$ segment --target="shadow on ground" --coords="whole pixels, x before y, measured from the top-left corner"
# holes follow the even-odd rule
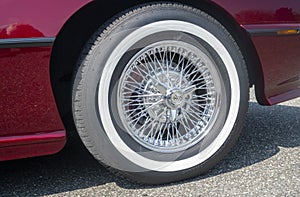
[[[0,163],[0,196],[13,196],[17,195],[22,196],[47,195],[87,188],[101,185],[112,182],[123,188],[133,189],[138,188],[148,188],[152,186],[140,186],[118,178],[113,175],[95,161],[86,150],[80,141],[77,135],[73,135],[69,140],[63,151],[56,155],[44,157],[4,162]],[[299,121],[300,107],[294,107],[284,106],[262,107],[255,103],[250,103],[249,113],[241,136],[233,151],[220,163],[207,174],[185,182],[195,181],[209,177],[243,168],[262,161],[275,155],[280,151],[279,147],[300,147],[300,119]]]

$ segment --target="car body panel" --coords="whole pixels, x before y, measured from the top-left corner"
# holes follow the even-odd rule
[[[51,53],[51,47],[36,47],[34,48],[14,48],[0,49],[0,99],[1,97],[0,106],[1,115],[0,118],[0,160],[5,160],[13,158],[21,158],[29,156],[36,156],[45,154],[58,152],[62,148],[66,138],[64,127],[58,112],[50,83],[49,66],[49,60]],[[30,146],[39,147],[38,151]],[[50,149],[46,148],[45,142]],[[44,138],[38,141],[37,138]],[[57,135],[58,130],[60,135]]]
[[[50,60],[53,43],[36,43],[36,47],[27,47],[24,43],[30,38],[51,38],[56,36],[62,27],[71,16],[82,7],[91,1],[86,0],[46,1],[29,0],[25,2],[14,0],[0,1],[0,8],[6,8],[1,10],[0,15],[0,109],[1,113],[0,120],[0,161],[21,158],[51,154],[54,154],[62,149],[66,141],[66,134],[65,129],[57,109],[51,85],[50,76]],[[35,44],[29,42],[27,46],[32,46]],[[18,42],[11,42],[16,39]]]
[[[50,81],[50,60],[53,41],[69,18],[80,9],[91,2],[91,0],[67,0],[63,1],[55,0],[48,1],[30,0],[25,1],[9,0],[0,1],[0,91],[0,109],[1,113],[0,120],[0,160],[5,160],[57,153],[63,146],[66,139],[64,126],[57,109]],[[213,0],[213,4],[232,16],[241,27],[248,31],[255,47],[262,65],[263,78],[262,91],[268,105],[274,104],[300,96],[299,82],[300,71],[299,67],[300,57],[300,37],[299,33],[292,35],[277,35],[277,30],[284,29],[300,29],[300,3],[294,0],[274,0],[270,2],[258,0],[249,1],[245,0]],[[200,2],[200,0],[192,2]]]
[[[240,1],[230,0],[226,1],[220,0],[214,0],[214,2],[220,6],[234,18],[250,35],[262,65],[263,79],[264,84],[263,89],[264,98],[267,102],[266,105],[272,105],[291,99],[295,98],[300,96],[300,57],[299,53],[300,49],[300,37],[299,33],[300,27],[300,2],[293,0],[288,0],[284,1],[280,0],[273,0],[271,4],[269,1],[261,1],[257,0],[253,1]],[[277,35],[277,30],[290,30],[288,29],[298,30],[298,33],[293,35]]]
[[[256,49],[262,62],[264,63],[262,69],[264,77],[264,89],[265,97],[270,105],[272,105],[291,99],[295,98],[300,96],[300,36],[299,35],[295,36],[261,36],[253,37],[252,39],[256,47]]]

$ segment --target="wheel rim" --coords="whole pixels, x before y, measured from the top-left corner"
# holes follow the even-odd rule
[[[186,42],[169,40],[165,41],[161,41],[145,47],[133,56],[125,68],[121,76],[118,86],[118,95],[117,99],[118,109],[121,120],[127,131],[133,138],[137,142],[144,147],[154,151],[170,153],[185,150],[194,145],[204,138],[213,124],[218,113],[219,107],[218,97],[220,80],[215,69],[215,63],[204,53],[198,48]]]
[[[104,129],[110,141],[119,152],[126,158],[133,163],[143,168],[163,172],[170,172],[187,169],[195,166],[205,161],[218,151],[218,150],[224,143],[230,134],[238,115],[240,99],[240,89],[239,78],[233,61],[229,53],[223,44],[212,34],[203,28],[191,23],[175,20],[166,20],[152,23],[137,29],[125,37],[115,48],[110,55],[104,66],[103,71],[104,74],[99,83],[98,100],[99,114]],[[112,79],[113,73],[123,55],[133,46],[133,44],[146,37],[155,33],[165,31],[172,31],[185,32],[197,37],[198,37],[206,42],[214,49],[223,61],[226,68],[230,83],[230,96],[229,109],[228,113],[231,116],[227,116],[222,129],[209,145],[203,149],[200,149],[198,154],[188,158],[175,161],[164,162],[147,158],[141,155],[131,148],[123,141],[115,127],[110,113],[109,102],[111,98],[109,97],[110,87],[110,83]]]

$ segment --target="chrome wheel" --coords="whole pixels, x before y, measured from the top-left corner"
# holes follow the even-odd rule
[[[187,149],[200,141],[209,131],[218,113],[218,96],[220,92],[220,77],[216,77],[218,74],[214,68],[216,67],[211,58],[198,48],[186,42],[169,40],[155,43],[146,47],[138,52],[129,62],[126,66],[121,76],[118,86],[118,96],[117,100],[119,113],[121,117],[121,120],[127,131],[138,143],[147,148],[159,152],[177,152]]]

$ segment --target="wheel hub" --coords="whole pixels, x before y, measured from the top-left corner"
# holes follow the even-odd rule
[[[167,105],[170,106],[172,107],[170,108],[175,108],[175,109],[181,106],[182,106],[184,98],[184,93],[183,95],[182,91],[178,90],[172,91],[171,89],[170,93],[171,92],[170,94],[165,97],[167,97],[166,102],[167,100]]]

